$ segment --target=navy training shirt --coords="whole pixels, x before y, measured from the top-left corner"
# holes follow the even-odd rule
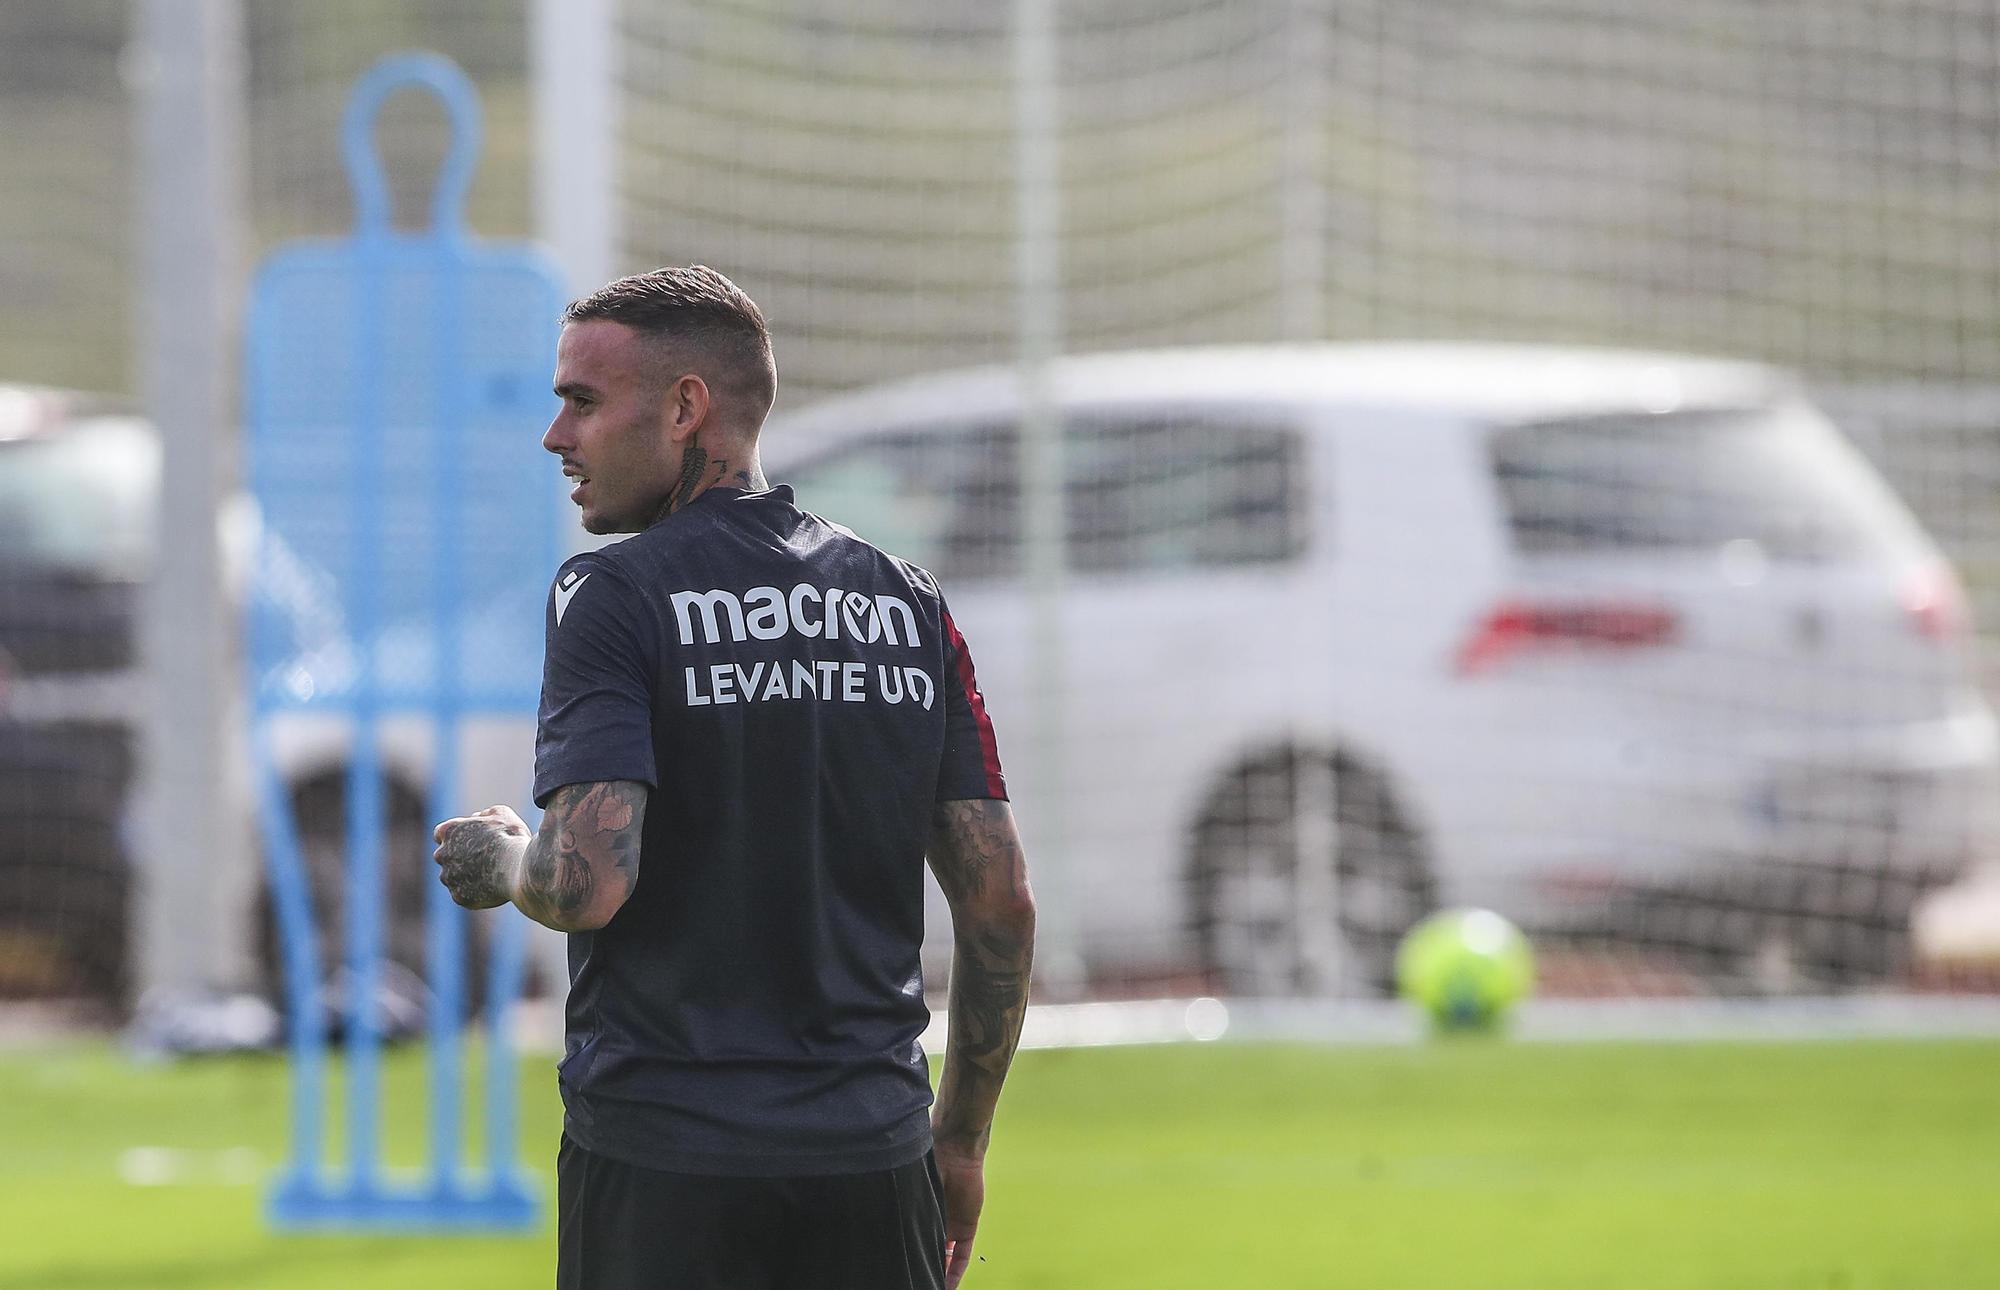
[[[930,1147],[928,1070],[918,1038],[927,1023],[919,956],[924,929],[924,856],[934,802],[1007,796],[995,743],[966,647],[930,574],[797,507],[788,486],[758,492],[713,488],[639,535],[565,562],[550,592],[534,792],[538,806],[566,784],[621,780],[649,783],[639,875],[629,900],[602,930],[570,934],[566,1049],[559,1071],[567,1134],[587,1150],[655,1170],[739,1176],[848,1173],[892,1168],[919,1158]]]

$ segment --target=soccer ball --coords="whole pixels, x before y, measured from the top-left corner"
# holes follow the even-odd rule
[[[1512,923],[1488,909],[1461,909],[1436,913],[1413,927],[1397,949],[1396,975],[1400,993],[1423,1009],[1439,1031],[1479,1031],[1495,1029],[1511,1008],[1529,993],[1533,979],[1533,956],[1526,938]]]

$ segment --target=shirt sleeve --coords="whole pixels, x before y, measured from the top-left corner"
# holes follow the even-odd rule
[[[974,799],[1007,800],[1008,796],[993,726],[979,687],[971,655],[949,609],[940,602],[944,647],[944,671],[942,689],[946,723],[945,740],[936,795],[938,801]]]
[[[654,651],[645,604],[614,566],[588,553],[566,562],[552,586],[547,608],[544,674],[537,725],[534,799],[542,807],[557,790],[569,784],[626,780],[657,786],[651,718]]]

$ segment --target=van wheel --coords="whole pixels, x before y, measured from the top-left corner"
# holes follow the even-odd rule
[[[1195,827],[1188,877],[1196,940],[1207,974],[1218,990],[1247,997],[1392,991],[1394,952],[1404,932],[1436,906],[1435,881],[1422,839],[1394,796],[1386,775],[1344,754],[1281,748],[1243,764],[1216,787]]]

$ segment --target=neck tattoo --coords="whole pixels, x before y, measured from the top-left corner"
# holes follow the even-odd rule
[[[681,509],[702,490],[704,480],[710,469],[710,458],[698,443],[691,442],[685,452],[681,474],[666,496],[655,518],[655,522]],[[727,462],[718,459],[716,463],[726,471]]]

